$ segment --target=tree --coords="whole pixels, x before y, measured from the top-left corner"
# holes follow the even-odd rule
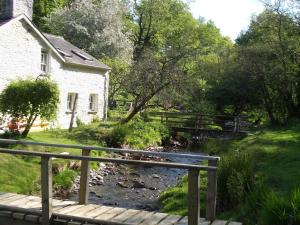
[[[103,0],[99,1],[87,0],[77,0],[70,5],[71,6],[56,10],[47,18],[47,24],[52,34],[62,35],[65,39],[99,59],[103,57],[118,58],[130,62],[132,57],[132,43],[129,37],[129,33],[125,30],[124,17],[126,16],[127,10],[126,6],[122,0]]]
[[[239,68],[234,67],[230,70],[226,71],[223,75],[223,79],[219,80],[216,84],[209,89],[207,95],[209,100],[215,104],[218,112],[223,114],[240,115],[242,112],[254,110],[255,108],[259,108],[261,104],[261,98],[260,94],[257,90],[259,85],[251,76],[243,71],[239,71]]]
[[[55,118],[59,100],[59,93],[58,86],[52,81],[47,78],[35,79],[30,78],[26,79],[21,79],[11,82],[3,91],[0,95],[0,111],[5,114],[15,119],[20,120],[25,120],[26,124],[25,129],[22,134],[23,138],[27,136],[32,126],[38,117],[42,119],[50,120]]]
[[[54,0],[56,1],[50,0],[34,0],[33,7],[33,23],[40,29],[44,31],[49,31],[50,29],[48,25],[47,26],[46,17],[47,17],[57,9],[65,7],[69,7],[74,0]]]
[[[272,123],[283,123],[292,117],[299,117],[300,111],[300,53],[299,24],[296,19],[299,12],[294,10],[296,9],[290,6],[291,0],[287,1],[281,0],[274,0],[270,1],[264,1],[266,6],[266,10],[252,20],[249,29],[238,38],[237,41],[239,52],[239,61],[246,71],[250,72],[255,80],[260,84],[258,90],[261,92],[265,108]]]
[[[133,108],[129,115],[123,121],[124,123],[129,121],[141,110],[147,108],[150,102],[168,87],[177,88],[186,77],[186,71],[184,66],[193,55],[198,46],[197,37],[197,32],[198,24],[189,11],[187,6],[182,1],[176,0],[168,0],[164,1],[154,0],[144,0],[139,2],[135,2],[133,11],[132,20],[133,39],[134,47],[133,64],[130,72],[126,80],[124,87],[129,94],[134,98],[133,104]]]

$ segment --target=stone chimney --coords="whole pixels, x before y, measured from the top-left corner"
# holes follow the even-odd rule
[[[33,6],[33,0],[0,0],[0,9],[1,13],[0,16],[0,20],[8,20],[12,18],[16,17],[22,14],[24,14],[31,20],[32,20]]]

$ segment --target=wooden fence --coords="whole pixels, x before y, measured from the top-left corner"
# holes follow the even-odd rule
[[[170,112],[144,112],[140,114],[145,120],[152,121],[159,121],[166,124],[170,127],[175,128],[182,128],[205,129],[219,129],[225,131],[239,132],[240,131],[249,128],[252,124],[246,120],[249,118],[245,116],[239,116],[217,115],[213,115],[192,113]]]
[[[41,158],[41,182],[42,204],[42,225],[50,225],[53,214],[52,207],[52,159],[55,158],[70,160],[82,160],[79,199],[79,204],[88,204],[89,184],[89,162],[107,162],[121,164],[142,166],[174,168],[188,170],[188,225],[198,225],[200,218],[200,171],[203,170],[208,172],[208,185],[206,201],[206,219],[214,222],[216,210],[217,184],[217,165],[219,158],[205,155],[172,153],[142,151],[127,149],[105,148],[89,146],[55,144],[36,142],[0,139],[0,144],[12,144],[31,145],[51,147],[59,147],[64,148],[81,149],[83,156],[57,154],[40,152],[34,152],[23,150],[13,150],[4,148],[0,148],[0,153],[5,154],[29,156]],[[143,155],[149,155],[165,157],[184,157],[197,158],[203,160],[208,160],[208,166],[195,165],[191,164],[146,161],[119,159],[114,158],[92,157],[90,155],[92,150],[98,151],[117,152],[131,153]]]

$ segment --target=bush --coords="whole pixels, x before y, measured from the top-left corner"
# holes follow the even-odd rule
[[[260,224],[265,225],[299,225],[300,223],[300,189],[295,189],[292,194],[290,198],[286,198],[279,195],[274,192],[272,192],[266,197],[264,202],[263,202],[260,219]]]
[[[246,153],[235,151],[224,157],[220,162],[218,173],[218,207],[220,211],[230,210],[238,207],[245,202],[247,194],[254,190],[255,182],[254,177],[255,173],[254,171],[255,167],[254,160],[252,156]]]
[[[25,128],[22,134],[23,138],[27,136],[32,126],[37,118],[40,117],[41,119],[50,120],[55,118],[58,106],[59,100],[59,90],[57,84],[47,78],[37,79],[28,78],[26,79],[20,79],[12,82],[4,89],[0,95],[0,110],[4,115],[8,115],[12,118],[11,125],[11,130],[20,132],[17,124],[24,123]]]
[[[127,145],[133,148],[137,148],[142,149],[146,148],[150,146],[155,146],[161,144],[162,140],[169,136],[169,132],[167,128],[163,124],[156,122],[146,122],[139,118],[136,118],[129,122],[129,123],[116,126],[111,133],[110,142],[111,145],[117,147]]]
[[[59,173],[53,178],[54,188],[59,189],[70,190],[72,188],[73,182],[77,174],[74,170],[66,169]]]

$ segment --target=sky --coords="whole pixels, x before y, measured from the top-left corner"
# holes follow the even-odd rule
[[[251,16],[254,14],[258,14],[263,11],[263,5],[257,0],[194,0],[189,4],[192,12],[195,18],[203,17],[207,20],[212,20],[218,28],[220,28],[221,32],[224,36],[228,36],[234,41],[242,30],[246,30],[250,23]]]

